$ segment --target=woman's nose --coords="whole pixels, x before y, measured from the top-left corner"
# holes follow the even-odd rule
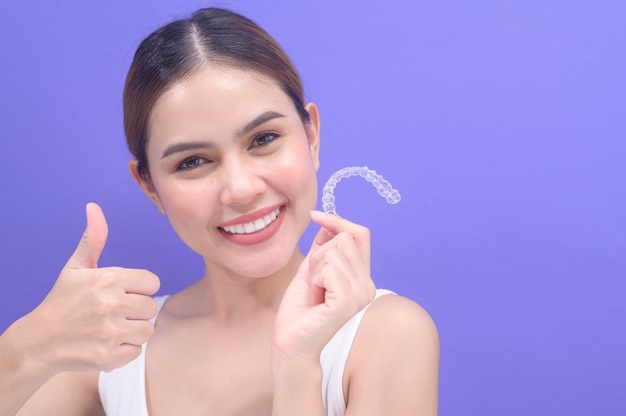
[[[222,184],[221,197],[221,202],[226,205],[245,205],[255,201],[257,197],[265,191],[266,184],[253,163],[245,158],[234,158],[229,160],[224,160],[221,167],[220,180]]]

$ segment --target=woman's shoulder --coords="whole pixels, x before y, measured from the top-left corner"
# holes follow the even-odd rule
[[[398,335],[421,334],[423,336],[431,336],[436,335],[437,331],[434,321],[428,312],[418,303],[406,297],[399,295],[378,296],[369,307],[365,315],[361,324],[360,332],[371,332],[374,334],[379,334],[383,331],[389,335],[397,334]]]
[[[397,295],[384,295],[375,299],[366,312],[361,322],[347,363],[344,381],[344,390],[351,412],[364,415],[377,414],[436,414],[439,359],[439,338],[436,326],[429,313],[421,306],[409,298]]]
[[[367,368],[367,363],[375,353],[381,365],[387,361],[391,364],[405,362],[417,356],[421,356],[425,359],[438,360],[439,346],[439,337],[437,328],[434,321],[428,312],[418,303],[404,296],[392,294],[377,297],[368,308],[363,317],[356,335],[350,356],[350,367],[356,365],[360,368]]]

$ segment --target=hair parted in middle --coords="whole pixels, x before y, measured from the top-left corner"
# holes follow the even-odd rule
[[[304,107],[303,88],[298,74],[290,59],[276,41],[264,30],[248,18],[222,8],[204,8],[195,12],[189,18],[176,20],[158,29],[142,41],[136,52],[125,82],[123,98],[125,134],[129,150],[138,161],[137,168],[139,176],[144,180],[150,179],[146,150],[149,133],[149,120],[152,109],[156,101],[170,86],[196,71],[209,65],[216,65],[254,71],[273,79],[290,98],[304,124],[310,123],[309,115]]]

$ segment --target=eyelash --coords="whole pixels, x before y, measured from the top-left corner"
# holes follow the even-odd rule
[[[178,164],[175,168],[176,171],[186,171],[195,169],[203,165],[212,162],[204,157],[198,156],[192,156],[187,158],[186,158]],[[250,148],[257,147],[263,147],[267,146],[276,140],[280,135],[276,133],[266,132],[258,135],[253,138]],[[261,143],[257,143],[261,139],[265,139],[265,141]],[[190,162],[197,163],[193,165],[190,165]]]
[[[268,138],[269,136],[269,139],[262,143],[257,143],[256,146],[259,147],[263,147],[269,145],[279,137],[279,134],[271,132],[265,132],[258,135],[253,138],[251,146],[255,144],[259,139]]]
[[[192,156],[185,159],[178,164],[175,168],[176,171],[185,171],[195,169],[202,165],[211,162],[207,159],[199,156]],[[190,166],[189,164],[191,162],[197,163],[197,164]],[[203,162],[201,163],[198,162]]]

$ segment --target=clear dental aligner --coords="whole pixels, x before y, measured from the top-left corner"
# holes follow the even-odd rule
[[[338,182],[343,179],[353,176],[361,176],[375,187],[379,195],[385,198],[389,204],[397,204],[401,199],[400,193],[395,189],[393,189],[390,183],[374,170],[369,169],[366,165],[362,167],[345,167],[333,173],[324,186],[322,193],[323,212],[336,214],[336,207],[335,203],[334,190]]]

